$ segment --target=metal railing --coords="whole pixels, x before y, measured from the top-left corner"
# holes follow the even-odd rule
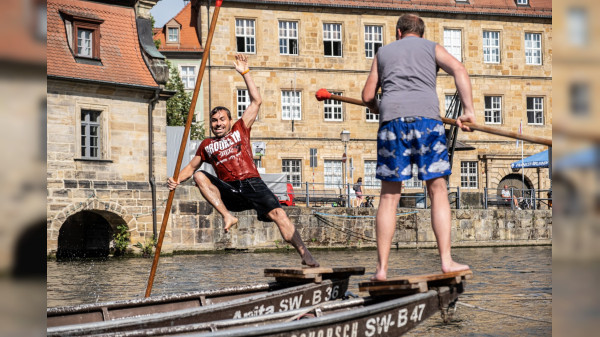
[[[510,197],[503,197],[496,193],[490,195],[490,191],[496,191],[499,189],[492,189],[484,188],[484,193],[483,195],[484,199],[483,203],[486,210],[491,206],[505,206],[514,209],[518,208],[523,209],[531,209],[535,210],[540,208],[542,205],[546,205],[548,208],[552,208],[552,199],[551,190],[547,189],[520,189],[510,188]],[[513,200],[513,196],[518,201],[516,206]]]

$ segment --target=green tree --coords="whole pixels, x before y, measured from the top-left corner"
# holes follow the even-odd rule
[[[167,62],[169,69],[169,79],[165,86],[165,89],[174,91],[176,92],[174,96],[167,100],[167,126],[185,126],[191,103],[191,94],[186,92],[182,80],[176,67],[172,63],[167,60]],[[190,139],[197,140],[201,140],[205,138],[204,126],[202,122],[193,122],[191,126],[190,135]]]
[[[155,45],[156,49],[160,49],[161,45],[161,41],[158,39],[153,39],[153,41]],[[150,15],[151,25],[152,28],[155,28],[155,23],[156,25],[155,18],[151,15]]]

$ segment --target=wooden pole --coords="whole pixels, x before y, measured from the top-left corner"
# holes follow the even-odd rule
[[[201,63],[200,69],[198,74],[186,123],[173,177],[174,181],[178,179],[182,161],[186,146],[193,118],[201,84],[206,65],[219,12],[223,0],[217,0],[215,6],[213,16],[207,38]],[[145,297],[149,297],[151,293],[154,278],[159,259],[166,228],[172,205],[175,190],[171,190],[169,194],[155,251],[154,258],[145,294]]]
[[[533,143],[540,144],[552,147],[552,140],[550,139],[522,134],[515,132],[503,130],[483,125],[466,122],[462,124],[470,127],[471,129],[501,136],[528,141]],[[316,95],[317,100],[332,99],[352,104],[365,106],[364,101],[348,97],[331,94],[324,89],[320,89]],[[456,125],[456,120],[448,118],[442,117],[443,123],[447,124]]]

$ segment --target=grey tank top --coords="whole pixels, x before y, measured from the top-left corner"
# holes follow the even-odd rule
[[[422,38],[410,36],[391,43],[379,49],[377,55],[379,83],[382,89],[382,95],[379,109],[380,115],[380,124],[402,117],[423,117],[440,120],[439,103],[436,91],[437,64],[435,58],[436,43]]]

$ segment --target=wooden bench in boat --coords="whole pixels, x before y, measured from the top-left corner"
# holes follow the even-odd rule
[[[353,275],[364,275],[365,271],[365,267],[339,267],[327,268],[329,267],[303,268],[298,267],[296,268],[268,268],[264,270],[264,275],[267,277],[275,277],[276,281],[280,283],[304,283],[309,282],[320,283],[324,279],[342,279],[347,278]]]
[[[385,281],[364,281],[359,283],[359,291],[363,292],[368,292],[372,296],[401,295],[407,295],[426,292],[432,287],[437,287],[461,284],[465,280],[471,279],[473,274],[471,270],[438,274],[418,275],[397,277],[391,278]]]

